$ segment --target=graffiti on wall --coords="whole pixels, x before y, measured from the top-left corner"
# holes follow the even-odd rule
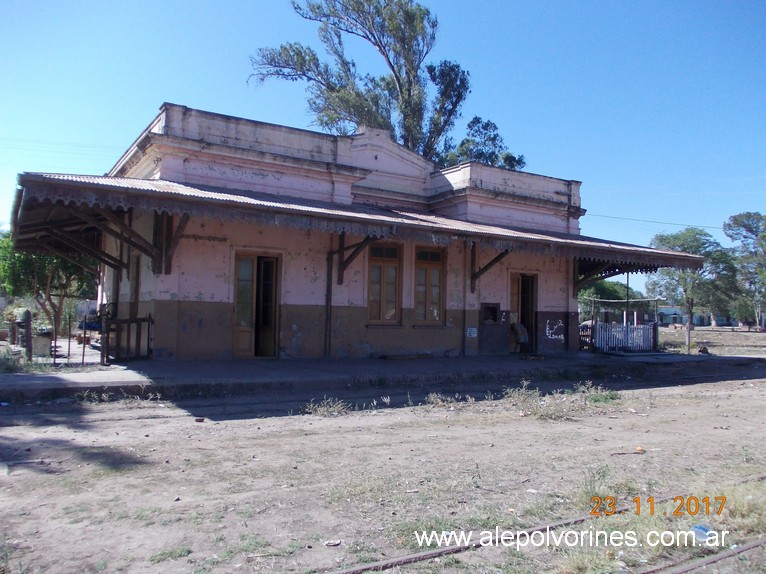
[[[550,320],[546,320],[546,338],[553,340],[557,340],[563,342],[565,341],[564,324],[563,320],[558,320],[554,322]]]

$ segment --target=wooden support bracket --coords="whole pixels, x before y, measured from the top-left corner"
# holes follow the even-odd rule
[[[108,266],[117,269],[127,269],[128,265],[123,261],[89,245],[70,235],[54,228],[50,227],[47,232],[50,236],[94,258]]]
[[[628,265],[616,267],[614,263],[604,263],[586,273],[581,273],[576,269],[574,280],[574,287],[576,292],[592,283],[610,278],[615,276],[638,271],[643,268],[638,266]]]
[[[163,270],[165,274],[169,274],[171,272],[172,262],[172,257],[182,237],[190,218],[189,213],[184,213],[181,218],[175,230],[167,248],[165,251],[163,259]]]
[[[367,237],[363,240],[357,243],[345,247],[345,231],[339,235],[339,247],[337,251],[339,258],[338,278],[337,281],[338,285],[342,285],[344,280],[344,274],[349,265],[359,256],[368,245],[378,240],[378,238],[371,237]],[[354,250],[346,257],[344,256],[345,251]]]
[[[151,258],[157,257],[157,249],[133,229],[109,211],[101,208],[93,208],[97,213],[103,217],[106,221],[101,221],[80,211],[72,209],[71,212],[77,217],[118,240],[123,242],[140,251]]]
[[[581,275],[578,270],[575,275],[575,284],[574,286],[576,291],[584,287],[589,283],[598,280],[601,274],[609,268],[610,264],[606,263],[599,266],[587,273]]]
[[[40,240],[39,245],[53,254],[68,261],[73,264],[82,269],[87,273],[91,274],[98,277],[98,269],[76,259],[66,252],[55,247],[46,241]]]
[[[179,223],[173,231],[173,216],[169,214],[156,215],[155,220],[155,230],[154,234],[156,246],[156,253],[152,260],[152,270],[154,274],[168,274],[171,272],[173,255],[181,239],[190,218],[189,214],[186,213],[181,216]]]
[[[510,249],[506,249],[493,258],[492,260],[480,268],[477,268],[477,254],[476,243],[471,244],[471,292],[474,293],[476,289],[476,284],[479,278],[505,258],[511,251]]]

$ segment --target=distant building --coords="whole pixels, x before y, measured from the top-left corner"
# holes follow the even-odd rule
[[[156,117],[105,176],[21,173],[13,217],[13,238],[18,249],[48,249],[59,254],[86,252],[99,262],[99,302],[115,317],[136,320],[151,314],[155,323],[149,344],[155,358],[302,357],[364,357],[425,354],[436,356],[494,354],[520,351],[555,353],[578,349],[577,290],[588,282],[632,271],[653,271],[660,267],[698,267],[699,257],[581,236],[578,219],[582,216],[580,182],[467,163],[438,171],[432,163],[392,141],[386,131],[366,129],[352,136],[334,136],[164,104]],[[526,334],[529,343],[517,345]]]
[[[671,325],[676,324],[683,325],[687,324],[688,319],[688,315],[683,307],[667,306],[658,306],[658,322],[662,325]],[[695,310],[692,322],[694,326],[729,326],[734,325],[731,317],[719,314],[713,314],[705,309]]]

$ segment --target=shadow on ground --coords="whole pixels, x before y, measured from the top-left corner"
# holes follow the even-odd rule
[[[0,437],[3,425],[67,426],[74,429],[86,429],[88,425],[83,398],[96,403],[102,400],[140,400],[145,404],[155,401],[171,402],[191,415],[217,421],[296,415],[306,411],[306,406],[330,398],[342,401],[352,410],[370,410],[426,404],[432,392],[460,400],[502,397],[503,389],[518,387],[524,381],[542,393],[573,389],[588,381],[607,390],[635,390],[731,380],[766,380],[766,360],[758,358],[715,357],[705,358],[666,355],[658,357],[587,357],[583,360],[487,360],[486,366],[479,361],[455,360],[430,360],[402,362],[382,361],[320,363],[276,361],[270,362],[189,363],[185,365],[157,362],[138,363],[131,367],[131,373],[143,373],[149,384],[113,383],[109,386],[51,388],[36,397],[0,407]],[[342,372],[343,367],[359,369],[352,376]],[[266,369],[281,376],[257,376]],[[318,365],[326,370],[311,372]]]
[[[59,474],[76,465],[90,465],[108,471],[118,472],[146,464],[146,461],[135,455],[118,448],[97,446],[86,446],[77,444],[70,440],[36,437],[29,440],[13,439],[0,435],[0,474],[8,474],[16,468],[22,468],[29,471],[45,474]]]
[[[193,389],[186,387],[172,402],[196,417],[204,417],[214,421],[221,421],[265,417],[289,416],[305,413],[312,404],[316,405],[326,399],[342,400],[351,410],[365,411],[387,408],[398,408],[428,404],[430,395],[437,393],[460,402],[470,399],[477,401],[501,397],[506,389],[519,388],[526,382],[542,394],[572,390],[587,382],[614,391],[651,389],[735,380],[750,381],[766,379],[766,361],[761,359],[735,359],[722,363],[710,363],[626,364],[556,369],[530,369],[521,374],[510,374],[506,376],[473,374],[469,376],[457,374],[449,378],[423,382],[371,381],[330,388],[282,385],[266,386],[253,393],[251,387],[243,389],[231,388],[224,390],[215,386],[201,385]]]

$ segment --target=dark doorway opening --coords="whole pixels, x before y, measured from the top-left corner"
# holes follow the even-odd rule
[[[234,355],[238,357],[273,357],[277,355],[278,341],[278,293],[277,289],[278,258],[271,256],[238,256],[236,260],[236,289],[235,300]]]

